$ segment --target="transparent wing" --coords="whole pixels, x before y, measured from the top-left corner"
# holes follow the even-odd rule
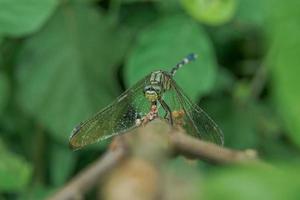
[[[170,80],[171,89],[165,93],[165,97],[164,98],[166,102],[170,107],[175,117],[173,117],[176,124],[176,113],[173,112],[183,111],[185,113],[181,117],[183,122],[178,122],[184,127],[187,133],[195,137],[221,145],[223,145],[224,141],[223,134],[221,130],[214,121],[210,118],[206,112],[202,110],[199,106],[195,104],[184,94],[180,88],[173,79]]]
[[[144,87],[149,84],[149,75],[148,75],[126,91],[118,97],[115,101],[105,108],[97,113],[89,119],[81,123],[76,127],[72,131],[69,142],[71,147],[74,149],[78,149],[89,144],[91,144],[128,131],[136,127],[136,119],[137,119],[149,112],[150,104],[144,96],[143,91]]]

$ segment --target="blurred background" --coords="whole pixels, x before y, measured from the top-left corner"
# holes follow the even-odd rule
[[[187,190],[185,199],[206,199],[300,199],[300,165],[299,161],[300,143],[300,77],[299,57],[300,53],[300,2],[294,0],[186,0],[24,0],[0,0],[0,199],[44,199],[61,187],[77,173],[103,153],[110,141],[98,143],[80,151],[72,152],[68,146],[68,139],[74,126],[111,102],[127,88],[152,71],[159,69],[168,69],[192,51],[199,55],[198,60],[177,72],[175,79],[187,95],[196,102],[213,118],[223,131],[225,136],[225,146],[236,149],[255,149],[263,160],[276,166],[276,170],[268,170],[256,165],[226,167],[209,165],[202,161],[191,164],[180,158],[174,159],[166,169],[175,176],[180,175]],[[87,199],[95,199],[95,191],[87,194]]]

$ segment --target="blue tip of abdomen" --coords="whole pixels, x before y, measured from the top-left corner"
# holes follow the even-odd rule
[[[188,57],[186,57],[189,61],[193,61],[199,56],[197,54],[193,53],[192,53],[186,56]]]

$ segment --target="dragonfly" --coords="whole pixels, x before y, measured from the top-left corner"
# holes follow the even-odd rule
[[[72,130],[69,142],[71,148],[75,150],[79,149],[87,145],[119,135],[130,131],[138,127],[143,126],[157,118],[162,118],[167,120],[171,126],[179,125],[183,127],[189,135],[207,141],[223,146],[224,140],[223,133],[216,123],[211,119],[207,113],[196,104],[191,101],[190,99],[177,84],[174,79],[175,74],[179,69],[197,58],[197,54],[191,53],[179,62],[169,71],[160,70],[152,72],[139,81],[134,85],[119,96],[116,100],[87,120],[82,122]]]

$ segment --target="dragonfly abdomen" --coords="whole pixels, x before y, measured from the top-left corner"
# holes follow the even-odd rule
[[[173,77],[177,70],[183,66],[196,58],[196,54],[190,54],[172,68],[170,72],[161,70],[153,72],[148,75],[122,94],[118,99],[108,106],[74,128],[71,134],[69,143],[72,148],[77,149],[84,147],[86,145],[91,144],[128,131],[141,125],[144,125],[156,118],[159,117],[159,104],[164,109],[165,113],[164,118],[168,120],[172,124],[184,126],[184,127],[190,135],[222,145],[223,143],[223,136],[222,132],[215,123],[201,108],[194,104],[185,96],[181,90],[176,84]],[[146,100],[150,101],[151,109],[144,108],[150,103]],[[164,99],[163,96],[167,90],[168,92]]]
[[[193,61],[197,58],[197,54],[193,53],[191,53],[173,67],[170,72],[170,73],[173,77],[179,68],[180,69],[183,66],[191,62],[192,61]]]

